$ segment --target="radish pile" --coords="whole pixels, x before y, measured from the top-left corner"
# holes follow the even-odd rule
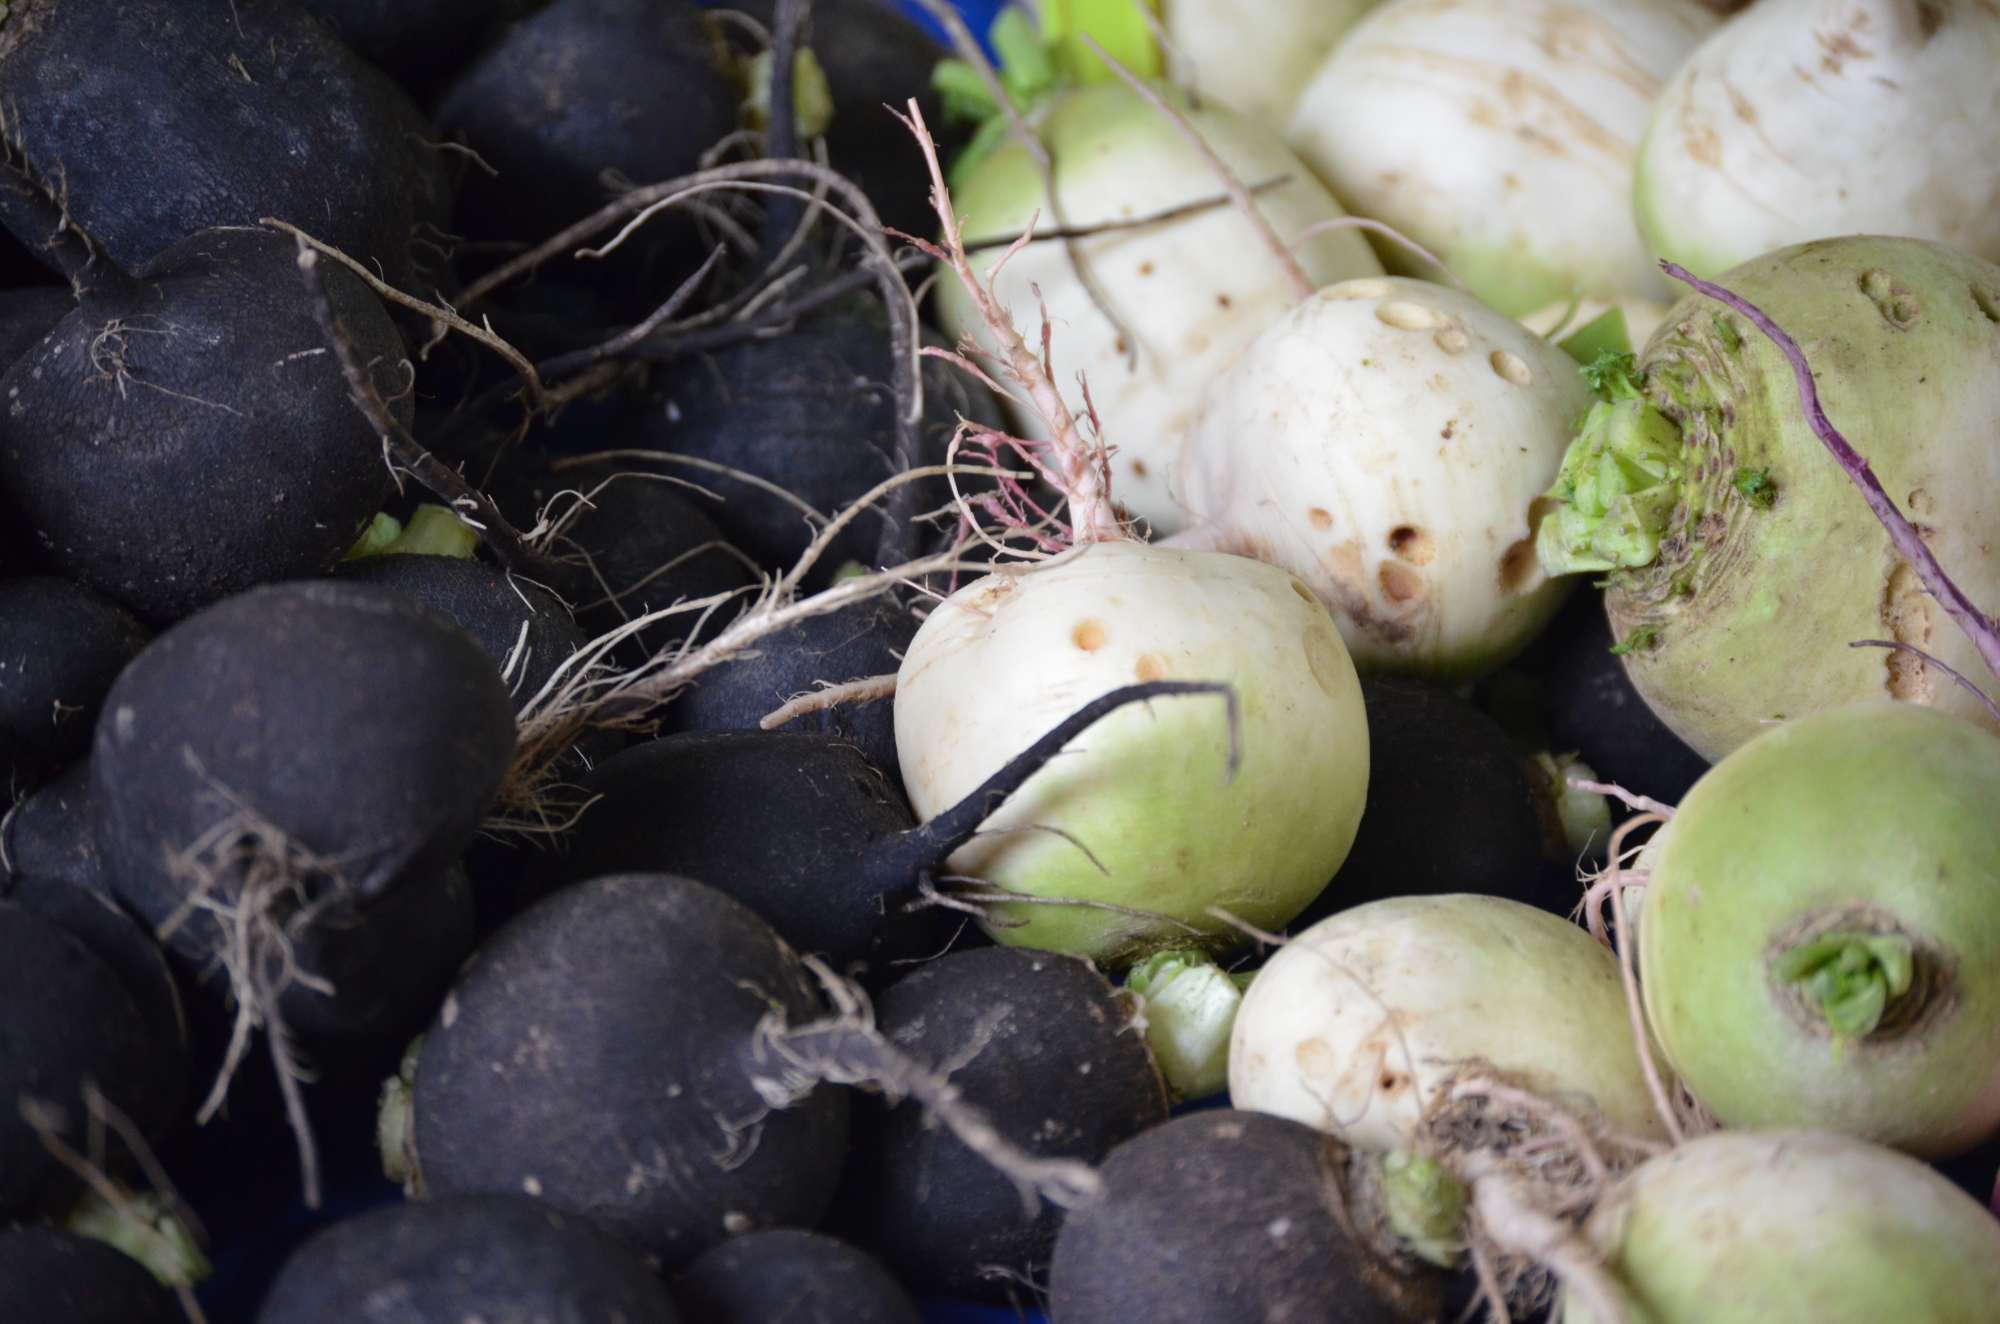
[[[945,0],[411,0],[0,1],[0,1000],[0,1319],[52,1324],[408,1324],[1129,1321],[1976,1324],[2000,1312],[2000,243],[2000,11],[1985,0],[1023,1],[977,32]]]

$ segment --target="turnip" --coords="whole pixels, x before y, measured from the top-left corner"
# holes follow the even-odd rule
[[[378,268],[399,288],[436,274],[436,232],[449,218],[450,200],[434,130],[406,95],[381,72],[354,55],[293,0],[264,0],[251,7],[225,0],[159,0],[110,4],[97,0],[13,0],[0,23],[0,80],[8,89],[5,131],[9,157],[45,181],[59,181],[65,215],[96,240],[111,263],[130,271],[155,264],[165,251],[208,227],[254,224],[269,215],[315,229],[325,241]],[[31,244],[41,244],[54,230],[0,187],[0,222]],[[134,106],[147,107],[142,131],[132,132]],[[145,311],[175,320],[161,307]],[[262,352],[238,359],[262,363]]]
[[[0,376],[0,505],[54,568],[153,622],[170,621],[264,580],[321,573],[339,560],[392,487],[379,438],[354,405],[300,279],[294,242],[256,228],[204,231],[163,252],[157,263],[126,276],[76,242],[65,250],[84,291],[75,309]],[[401,338],[374,293],[345,269],[326,272],[324,297],[363,361],[374,360],[386,396],[402,353]],[[403,400],[393,414],[407,421],[410,406]]]
[[[1271,184],[1251,201],[1282,244],[1293,244],[1301,288],[1249,219],[1226,206],[1065,243],[1037,241],[1007,256],[1003,248],[974,255],[974,271],[994,284],[998,303],[1019,311],[1030,345],[1051,334],[1053,376],[1065,384],[1084,374],[1096,414],[1117,449],[1112,461],[1121,502],[1162,534],[1179,529],[1185,518],[1168,485],[1173,465],[1207,382],[1309,287],[1381,270],[1360,237],[1339,231],[1306,232],[1343,215],[1333,199],[1271,131],[1216,107],[1187,111],[1187,119],[1245,185]],[[1010,137],[954,166],[951,184],[968,243],[1020,234],[1035,221],[1081,228],[1144,217],[1218,195],[1221,186],[1211,165],[1150,102],[1121,84],[1057,91],[1027,116],[1056,181],[1052,204],[1029,147]],[[941,290],[939,312],[947,331],[998,347],[974,302],[949,282]],[[1046,435],[1046,425],[1025,407],[1016,410],[1016,427],[1029,437]]]
[[[1641,1066],[1616,961],[1581,929],[1534,907],[1493,897],[1461,895],[1385,899],[1336,914],[1296,937],[1267,962],[1245,995],[1229,1050],[1232,1105],[1287,1116],[1319,1127],[1358,1148],[1384,1153],[1414,1148],[1439,1111],[1453,1109],[1459,1080],[1494,1072],[1537,1094],[1570,1101],[1616,1132],[1643,1140],[1664,1136]]]
[[[1882,699],[1791,720],[1724,758],[1687,796],[1652,848],[1638,934],[1639,963],[1648,1014],[1665,1054],[1693,1094],[1728,1126],[1832,1128],[1929,1157],[1967,1149],[2000,1129],[2000,911],[1993,899],[2000,884],[2000,737],[1946,714]]]
[[[906,1289],[871,1256],[828,1235],[797,1229],[774,1229],[735,1237],[700,1256],[673,1284],[674,1296],[685,1318],[709,1324],[764,1324],[794,1319],[799,1324],[921,1324],[918,1308]]]
[[[858,1002],[828,1016],[807,969],[772,930],[741,904],[704,885],[668,875],[630,873],[571,885],[519,916],[481,949],[444,1003],[416,1058],[408,1124],[383,1130],[414,1140],[405,1161],[420,1192],[524,1192],[599,1221],[664,1267],[680,1266],[727,1237],[764,1227],[811,1225],[833,1196],[847,1137],[848,1095],[834,1083],[869,1083],[918,1097],[956,1132],[1033,1189],[1077,1201],[1096,1188],[1087,1168],[1024,1155],[957,1097],[946,1081],[899,1052],[874,1030]]]
[[[147,632],[126,612],[76,584],[52,577],[28,577],[0,582],[0,721],[0,802],[13,797],[87,752],[99,703],[119,671],[145,644]]]
[[[2000,261],[2000,168],[1989,149],[1988,127],[2000,117],[2000,12],[1977,0],[1778,0],[1757,5],[1710,36],[1668,81],[1658,100],[1638,158],[1634,208],[1649,251],[1709,277],[1784,245],[1850,234],[1893,234],[1933,240],[1989,261]]]
[[[1178,489],[1194,520],[1189,537],[1268,560],[1296,574],[1334,610],[1357,666],[1417,673],[1448,681],[1467,680],[1518,652],[1558,608],[1565,589],[1540,573],[1533,544],[1547,488],[1591,393],[1572,358],[1465,293],[1407,278],[1369,278],[1327,287],[1278,319],[1213,384],[1181,456]]]
[[[948,954],[921,967],[885,990],[877,1002],[876,1024],[899,1049],[923,1061],[951,1061],[953,1086],[978,1103],[996,1127],[1034,1155],[1096,1164],[1117,1144],[1167,1119],[1167,1095],[1148,1049],[1113,986],[1084,960],[1041,952],[992,948]],[[1050,1206],[1028,1215],[1012,1182],[949,1133],[941,1133],[914,1103],[888,1108],[863,1099],[855,1110],[851,1150],[832,1226],[880,1256],[904,1281],[924,1291],[1006,1300],[1011,1279],[1044,1271],[1063,1212]]]
[[[668,1292],[639,1257],[586,1219],[570,1216],[520,1195],[490,1195],[384,1207],[341,1222],[317,1235],[287,1261],[256,1318],[266,1324],[399,1324],[412,1320],[479,1320],[497,1324],[576,1320],[580,1324],[676,1324],[681,1319]]]
[[[1301,1123],[1256,1112],[1202,1111],[1177,1118],[1119,1146],[1102,1167],[1105,1197],[1070,1214],[1057,1240],[1051,1274],[1051,1311],[1056,1324],[1107,1324],[1139,1318],[1159,1324],[1200,1324],[1247,1319],[1337,1321],[1341,1324],[1410,1324],[1447,1318],[1440,1274],[1377,1238],[1378,1214],[1348,1180],[1349,1153],[1330,1138]]]
[[[1655,97],[1671,72],[1717,24],[1714,16],[1689,0],[1475,0],[1400,0],[1372,11],[1337,45],[1306,86],[1292,113],[1287,139],[1348,206],[1427,245],[1480,299],[1514,316],[1575,295],[1660,297],[1662,286],[1630,216],[1635,155]]]
[[[1764,724],[1884,694],[1990,722],[1984,704],[1918,657],[1846,645],[1875,638],[1921,648],[1961,674],[1981,669],[1978,650],[1940,619],[1941,610],[1839,466],[1830,462],[1799,404],[1794,368],[1783,351],[1758,336],[1744,314],[1693,294],[1678,304],[1630,372],[1606,379],[1617,399],[1592,412],[1550,494],[1560,505],[1543,524],[1539,552],[1550,573],[1609,570],[1605,603],[1631,680],[1664,722],[1703,756],[1714,760],[1756,734]],[[1973,601],[2000,601],[2000,557],[1985,533],[2000,480],[2000,454],[1991,445],[1992,421],[2000,407],[2000,267],[1923,240],[1863,236],[1811,242],[1767,254],[1728,273],[1723,284],[1813,349],[1820,398]]]
[[[1211,99],[1234,112],[1282,131],[1303,89],[1326,56],[1378,0],[1281,0],[1261,5],[1253,17],[1227,0],[1163,0],[1159,7],[1167,39],[1167,65],[1174,80],[1204,99]]]
[[[1333,620],[1307,586],[1273,566],[1211,552],[1165,549],[1131,541],[1112,506],[1110,460],[1084,437],[1055,384],[963,251],[954,205],[932,151],[933,195],[948,247],[935,248],[1003,350],[997,368],[1030,398],[1049,439],[1043,446],[1002,437],[991,442],[1025,456],[1067,496],[1067,518],[1028,532],[1059,552],[1024,569],[1008,567],[965,586],[934,608],[909,647],[898,675],[894,717],[903,782],[918,816],[928,819],[959,803],[1021,750],[1022,736],[1133,680],[1188,679],[1226,685],[1234,696],[1229,706],[1193,697],[1118,714],[1089,731],[1084,743],[1030,779],[950,861],[953,871],[984,879],[1009,893],[1087,903],[998,907],[989,929],[999,941],[1119,960],[1232,932],[1218,908],[1254,925],[1282,925],[1325,885],[1353,840],[1366,783],[1367,740],[1357,677]]]
[[[1639,1167],[1600,1205],[1586,1228],[1622,1288],[1628,1318],[1652,1324],[1830,1324],[1894,1319],[1915,1324],[1977,1324],[1990,1318],[2000,1295],[2000,1222],[1937,1174],[1914,1160],[1848,1137],[1821,1131],[1721,1132],[1691,1141]],[[1562,1306],[1561,1324],[1611,1324],[1606,1316],[1571,1297]]]
[[[99,1241],[44,1227],[18,1226],[0,1232],[0,1318],[40,1324],[178,1324],[183,1319],[171,1293],[134,1260]]]

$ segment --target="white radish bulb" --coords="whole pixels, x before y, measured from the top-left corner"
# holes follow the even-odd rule
[[[2000,156],[1993,137],[2000,120],[2000,8],[1984,0],[1763,0],[1713,34],[1675,74],[1661,96],[1638,160],[1636,216],[1651,250],[1708,278],[1769,251],[1814,239],[1857,233],[1933,239],[1987,260],[2000,260]]]
[[[1230,1099],[1233,1107],[1277,1114],[1316,1127],[1359,1149],[1385,1153],[1414,1148],[1424,1118],[1462,1072],[1494,1074],[1636,1139],[1662,1138],[1664,1133],[1646,1084],[1615,958],[1578,927],[1523,903],[1479,894],[1383,899],[1332,916],[1295,937],[1271,958],[1247,991],[1235,1022],[1229,1057]]]
[[[1717,25],[1715,15],[1688,0],[1396,0],[1365,17],[1334,50],[1299,97],[1287,139],[1351,209],[1394,226],[1435,252],[1472,290],[1500,311],[1516,316],[1571,295],[1660,297],[1664,287],[1631,216],[1635,156],[1660,88],[1682,59]]]
[[[1279,260],[1246,217],[1226,204],[1192,214],[1078,240],[1072,246],[1120,326],[1101,313],[1058,241],[1035,242],[1013,254],[994,276],[1004,250],[974,252],[973,267],[982,280],[993,279],[1000,304],[1012,310],[1028,344],[1039,347],[1049,327],[1054,380],[1069,392],[1082,374],[1106,436],[1117,446],[1112,462],[1119,500],[1161,533],[1173,532],[1185,521],[1168,492],[1169,474],[1205,383],[1297,298]],[[1170,121],[1130,89],[1118,83],[1057,93],[1033,114],[1035,130],[1048,149],[1064,221],[1077,228],[1142,217],[1223,195],[1220,177]],[[1257,207],[1314,285],[1381,271],[1370,249],[1352,228],[1306,233],[1343,215],[1333,198],[1274,132],[1215,106],[1188,113],[1194,127],[1248,188]],[[1056,219],[1028,149],[1010,137],[952,177],[953,195],[968,243],[1054,227]],[[939,290],[938,309],[947,331],[993,347],[992,334],[960,286],[947,281]],[[1030,410],[1016,408],[1016,426],[1024,436],[1041,437],[1041,422]]]
[[[925,820],[958,802],[1039,736],[1091,700],[1134,683],[1166,679],[1227,683],[1238,698],[1240,767],[1230,776],[1231,737],[1225,704],[1211,695],[1166,697],[1119,711],[1078,737],[989,818],[980,836],[950,859],[952,871],[1035,897],[1080,899],[1109,906],[1001,905],[991,935],[1002,942],[1119,961],[1205,937],[1218,944],[1236,935],[1211,906],[1259,926],[1280,926],[1305,907],[1338,869],[1353,841],[1367,787],[1368,741],[1358,679],[1330,615],[1305,587],[1279,569],[1231,556],[1106,540],[1026,569],[988,575],[937,605],[911,642],[898,676],[894,718],[902,773],[912,804]]]
[[[1359,19],[1382,0],[1265,0],[1247,17],[1241,0],[1163,0],[1161,12],[1169,70],[1175,82],[1242,115],[1282,131],[1297,98],[1326,55]]]
[[[1255,556],[1290,570],[1330,604],[1358,666],[1461,681],[1505,661],[1548,622],[1567,586],[1544,577],[1535,554],[1535,527],[1566,448],[1593,397],[1575,362],[1551,344],[1464,293],[1407,278],[1370,278],[1328,287],[1272,325],[1213,387],[1182,456],[1178,487],[1204,544]]]

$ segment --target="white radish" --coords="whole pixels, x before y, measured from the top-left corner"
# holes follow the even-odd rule
[[[1160,532],[1172,532],[1184,522],[1168,491],[1169,474],[1205,383],[1302,294],[1278,256],[1244,214],[1225,204],[1134,228],[1097,234],[1069,244],[1105,301],[1101,310],[1058,241],[1032,242],[1001,263],[1004,249],[976,253],[972,264],[981,279],[995,279],[999,303],[1016,311],[1030,346],[1051,333],[1054,380],[1068,388],[1082,374],[1106,436],[1115,439],[1114,469],[1122,503]],[[1212,166],[1161,111],[1121,83],[1058,91],[1029,114],[1036,133],[1048,149],[1063,221],[1075,229],[1144,217],[1221,196],[1225,186]],[[1187,112],[1191,125],[1252,194],[1252,201],[1312,286],[1381,271],[1367,243],[1351,227],[1312,231],[1344,215],[1333,198],[1274,132],[1216,106]],[[1010,137],[954,173],[953,192],[970,243],[1055,225],[1053,210],[1029,149]],[[962,289],[948,282],[939,291],[939,313],[947,330],[994,348],[993,334]],[[1025,436],[1042,437],[1045,426],[1032,410],[1016,409],[1016,425]]]
[[[2000,8],[1985,0],[1763,0],[1712,35],[1674,75],[1660,98],[1639,157],[1635,199],[1637,219],[1651,250],[1707,278],[1777,248],[1813,239],[1860,233],[1931,239],[2000,262],[2000,155],[1994,151],[1994,125],[2000,122]]]
[[[1334,610],[1357,665],[1461,681],[1505,661],[1547,623],[1567,589],[1544,576],[1535,553],[1536,524],[1571,437],[1594,398],[1576,363],[1562,351],[1467,294],[1413,279],[1376,277],[1324,288],[1271,326],[1213,386],[1182,455],[1178,488],[1194,522],[1188,540],[1269,560],[1298,576]]]
[[[1263,0],[1252,19],[1246,16],[1241,0],[1163,0],[1160,17],[1167,37],[1168,70],[1175,82],[1242,115],[1282,131],[1299,94],[1324,58],[1355,23],[1382,0]]]
[[[1516,316],[1572,295],[1661,297],[1664,287],[1631,217],[1635,154],[1661,87],[1678,64],[1716,26],[1716,16],[1690,0],[1393,0],[1365,18],[1338,44],[1298,99],[1287,139],[1352,210],[1394,226],[1435,252],[1472,290],[1500,311]]]

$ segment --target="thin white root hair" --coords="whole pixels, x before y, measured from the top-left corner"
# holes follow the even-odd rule
[[[1534,1207],[1515,1182],[1498,1173],[1477,1178],[1470,1186],[1478,1232],[1504,1252],[1549,1267],[1599,1324],[1637,1324],[1621,1288],[1600,1257],[1571,1225]]]
[[[1572,776],[1565,779],[1572,788],[1617,799],[1633,811],[1660,815],[1661,821],[1671,820],[1675,813],[1674,807],[1649,797],[1631,792],[1616,784]]]
[[[1278,948],[1286,945],[1292,940],[1285,935],[1261,928],[1222,907],[1212,905],[1206,908],[1205,913],[1266,947]]]
[[[1038,1197],[1068,1210],[1102,1198],[1103,1180],[1091,1165],[1078,1160],[1041,1157],[1024,1151],[1000,1133],[983,1111],[967,1101],[945,1073],[933,1069],[896,1050],[875,1026],[872,1009],[861,989],[812,956],[800,958],[819,982],[835,1012],[832,1016],[793,1027],[779,1009],[767,1014],[756,1033],[753,1061],[770,1073],[752,1077],[753,1089],[774,1110],[791,1106],[823,1083],[865,1087],[894,1102],[911,1099],[933,1120],[1017,1186],[1026,1215],[1035,1215]]]
[[[782,728],[800,717],[844,705],[876,702],[894,696],[897,686],[897,675],[893,672],[835,684],[823,684],[822,688],[797,696],[761,718],[759,728],[768,731]]]

